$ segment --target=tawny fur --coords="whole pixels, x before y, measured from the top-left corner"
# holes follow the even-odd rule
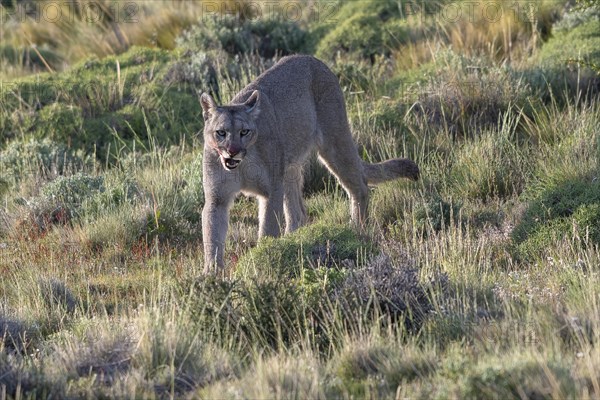
[[[282,59],[236,95],[230,105],[218,106],[209,94],[203,94],[201,100],[205,122],[204,137],[203,179],[205,198],[202,220],[205,261],[205,273],[224,267],[223,257],[229,217],[229,209],[239,192],[259,198],[259,236],[279,236],[283,226],[288,233],[303,225],[307,219],[302,195],[302,166],[312,151],[316,150],[320,159],[346,190],[351,200],[351,218],[357,224],[363,224],[367,216],[369,184],[376,184],[401,177],[418,180],[419,168],[413,161],[406,159],[394,159],[375,164],[364,163],[359,156],[349,126],[342,92],[336,77],[325,64],[311,56],[290,56]]]

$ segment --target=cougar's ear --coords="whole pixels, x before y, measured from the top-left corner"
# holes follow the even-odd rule
[[[260,112],[260,104],[261,94],[258,90],[254,90],[251,95],[244,104],[246,107],[246,112],[252,116],[254,118],[256,118]]]
[[[209,94],[205,92],[206,93],[202,93],[200,100],[201,105],[203,110],[203,117],[205,122],[218,106],[214,100]]]

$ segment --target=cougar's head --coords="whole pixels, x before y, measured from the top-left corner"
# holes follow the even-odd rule
[[[256,125],[256,119],[260,112],[260,92],[255,90],[245,103],[237,105],[219,106],[209,94],[203,93],[201,97],[201,104],[203,109],[205,145],[215,150],[219,155],[223,167],[227,170],[233,170],[238,167],[246,155],[247,149],[255,143],[257,138]]]

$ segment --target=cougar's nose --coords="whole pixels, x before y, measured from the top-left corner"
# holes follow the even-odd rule
[[[234,157],[238,154],[240,153],[240,149],[233,147],[228,149],[227,150],[228,154],[232,157]]]

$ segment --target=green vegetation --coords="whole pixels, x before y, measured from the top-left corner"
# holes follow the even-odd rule
[[[308,51],[307,47],[309,43],[308,33],[292,21],[287,21],[282,15],[274,14],[259,18],[254,18],[243,20],[231,15],[212,15],[203,20],[202,24],[194,25],[190,30],[186,31],[178,42],[183,47],[197,51],[198,49],[209,50],[222,50],[231,55],[250,54],[256,54],[266,58],[271,58],[276,55],[284,56],[293,53],[302,53]]]
[[[599,5],[597,0],[517,2],[495,14],[487,2],[370,0],[296,3],[232,1],[214,2],[139,2],[135,22],[103,0],[96,23],[89,23],[91,9],[61,2],[62,24],[35,17],[35,6],[51,2],[2,1],[0,71],[0,398],[29,398],[594,398],[600,396],[600,227]],[[257,202],[240,197],[232,209],[226,255],[227,269],[221,276],[202,276],[202,118],[197,93],[208,91],[225,102],[283,55],[302,52],[323,58],[340,79],[352,128],[361,156],[369,161],[408,156],[421,166],[420,182],[392,181],[371,191],[370,220],[360,233],[349,224],[348,200],[342,188],[313,157],[304,170],[309,225],[281,238],[257,241]],[[219,5],[210,16],[205,7]]]

